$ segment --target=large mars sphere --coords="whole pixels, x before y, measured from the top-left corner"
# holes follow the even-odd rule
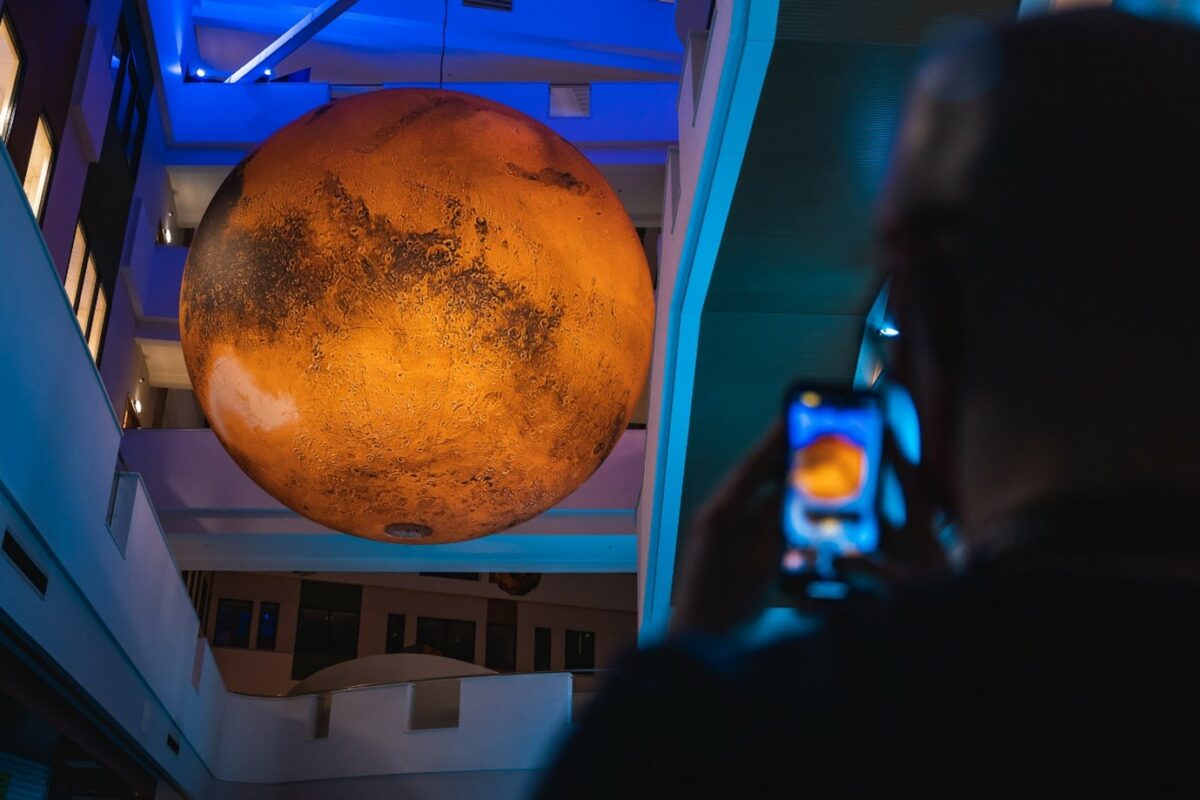
[[[182,347],[196,394],[216,434],[238,464],[266,491],[299,513],[332,528],[372,539],[433,543],[469,539],[503,530],[551,507],[580,485],[608,455],[629,423],[649,367],[653,314],[652,287],[642,245],[619,199],[594,165],[556,133],[511,108],[461,93],[403,89],[353,96],[319,108],[280,130],[235,168],[213,199],[193,240],[183,280],[180,313]]]

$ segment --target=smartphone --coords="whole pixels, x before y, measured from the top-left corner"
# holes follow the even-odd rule
[[[788,583],[837,582],[834,560],[842,556],[872,554],[879,546],[878,503],[884,420],[881,398],[875,392],[813,385],[797,385],[790,388],[784,401],[788,444],[782,522],[784,541],[781,570]]]

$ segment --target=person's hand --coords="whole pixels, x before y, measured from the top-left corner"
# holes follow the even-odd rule
[[[786,436],[782,420],[777,420],[694,518],[687,536],[680,566],[677,599],[671,622],[672,631],[724,633],[749,620],[763,609],[778,572],[782,548],[781,522],[783,477],[786,459]]]
[[[835,562],[838,573],[851,581],[860,576],[867,576],[886,585],[894,585],[907,581],[922,579],[944,572],[948,569],[947,555],[937,536],[935,525],[938,509],[921,468],[906,457],[892,429],[885,426],[883,441],[883,462],[894,470],[904,498],[905,519],[902,525],[894,525],[879,512],[880,539],[878,556],[846,556]]]
[[[782,421],[777,421],[729,476],[707,504],[696,515],[687,538],[679,572],[678,600],[672,616],[672,630],[721,634],[753,618],[769,604],[810,605],[804,597],[782,598],[776,593],[783,542],[781,530],[782,489],[786,460],[786,434]],[[905,500],[905,522],[897,527],[880,515],[880,546],[878,555],[845,557],[835,562],[839,575],[852,583],[871,583],[885,587],[938,574],[948,569],[948,560],[934,528],[937,510],[920,467],[907,460],[891,429],[884,429],[883,460],[894,469]],[[814,603],[813,608],[829,608]]]

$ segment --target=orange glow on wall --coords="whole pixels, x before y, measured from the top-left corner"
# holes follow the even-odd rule
[[[183,281],[180,318],[183,351],[198,399],[225,449],[260,486],[297,512],[334,529],[379,540],[430,543],[469,539],[503,530],[551,507],[580,485],[606,457],[624,431],[642,390],[651,352],[653,294],[642,245],[619,199],[594,165],[557,134],[519,112],[484,99],[452,92],[400,89],[353,96],[315,110],[280,130],[236,167],[214,198],[193,240]]]

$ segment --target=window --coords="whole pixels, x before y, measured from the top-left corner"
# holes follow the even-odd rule
[[[213,639],[213,646],[249,648],[250,629],[254,603],[250,601],[226,599],[220,599],[218,606]]]
[[[64,285],[66,293],[94,360],[98,361],[108,307],[107,298],[100,283],[96,265],[81,224],[77,224]]]
[[[475,622],[458,620],[418,617],[416,639],[416,644],[425,644],[435,649],[445,656],[475,663]]]
[[[145,130],[147,103],[142,80],[144,69],[140,67],[130,44],[128,32],[122,19],[109,63],[115,74],[114,81],[117,88],[114,97],[113,121],[120,137],[124,154],[131,171],[136,172]]]
[[[456,580],[479,581],[479,573],[453,572],[419,572],[418,574],[422,576]]]
[[[260,606],[258,621],[258,628],[255,647],[259,650],[276,650],[279,612],[279,603],[273,602],[263,602]]]
[[[551,667],[551,628],[537,627],[534,633],[534,664],[533,669],[536,671],[548,671]]]
[[[488,623],[486,633],[485,667],[501,671],[514,671],[516,667],[516,625]]]
[[[385,653],[390,654],[403,652],[406,626],[406,617],[402,614],[388,614],[385,644]]]
[[[565,637],[565,653],[564,666],[566,670],[591,670],[595,668],[595,632],[574,631],[568,630]]]
[[[13,114],[22,64],[21,54],[16,39],[15,33],[6,14],[0,13],[0,140],[7,141],[10,126]]]
[[[40,220],[46,196],[54,154],[54,147],[47,119],[43,115],[39,117],[31,152],[24,179],[24,189],[35,216]]]
[[[301,680],[326,667],[357,657],[362,588],[358,585],[306,580],[302,583],[291,679]]]

